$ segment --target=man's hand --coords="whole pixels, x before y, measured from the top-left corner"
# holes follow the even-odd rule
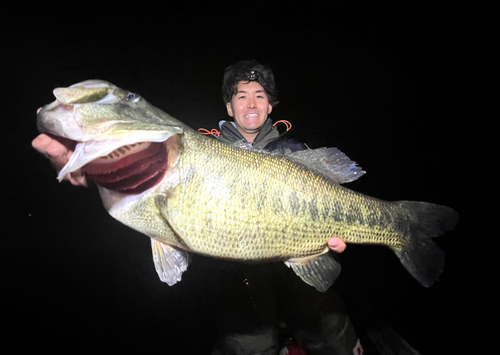
[[[47,134],[41,134],[32,141],[32,146],[50,160],[51,163],[58,173],[66,165],[73,153],[76,145],[75,142],[68,139]],[[64,179],[69,181],[76,186],[87,186],[87,181],[80,169],[65,176]]]
[[[328,245],[331,250],[335,252],[340,253],[344,251],[346,247],[346,245],[341,239],[334,237],[328,241]]]

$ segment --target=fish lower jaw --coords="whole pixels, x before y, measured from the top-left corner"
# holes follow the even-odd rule
[[[98,185],[110,190],[128,194],[139,194],[157,185],[163,178],[167,171],[168,155],[166,147],[164,143],[152,143],[148,142],[124,146],[119,148],[107,156],[99,158],[86,165],[82,168],[87,178],[91,180]]]

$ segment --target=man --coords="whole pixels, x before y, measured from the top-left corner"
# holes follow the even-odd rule
[[[355,349],[361,351],[361,347],[342,303],[333,287],[325,293],[318,292],[312,287],[305,284],[294,275],[290,276],[283,264],[252,266],[241,265],[242,272],[240,276],[244,281],[255,312],[244,312],[242,305],[236,312],[218,315],[229,320],[225,330],[222,325],[218,349],[214,354],[233,354],[273,353],[273,341],[276,337],[276,327],[272,326],[273,319],[290,328],[290,333],[302,346],[308,354],[352,354]],[[278,102],[273,73],[270,69],[254,61],[241,61],[226,69],[223,80],[223,96],[229,116],[233,118],[234,122],[220,121],[220,134],[216,137],[225,143],[241,145],[254,149],[263,150],[289,149],[293,151],[308,149],[305,145],[296,141],[282,139],[268,116]],[[341,252],[345,249],[345,243],[333,236],[328,243],[332,251]],[[260,319],[251,323],[247,319],[255,314],[260,312]],[[268,313],[273,311],[277,312],[276,319]],[[246,329],[240,325],[250,323]],[[235,331],[235,325],[239,325]]]
[[[223,353],[248,354],[269,352],[275,353],[277,336],[276,323],[281,321],[292,329],[296,338],[301,342],[309,354],[352,354],[357,342],[356,336],[340,300],[334,291],[330,290],[323,294],[303,282],[293,274],[291,278],[285,274],[284,264],[282,265],[236,266],[237,270],[233,279],[237,279],[236,294],[242,287],[248,290],[257,321],[251,323],[244,312],[239,312],[239,303],[235,302],[236,308],[229,311],[225,304],[217,310],[228,327],[222,327],[219,349]],[[290,140],[283,140],[268,117],[277,101],[273,73],[267,68],[254,61],[243,61],[226,69],[223,86],[223,94],[228,114],[235,122],[220,121],[221,133],[219,139],[229,144],[240,142],[251,145],[255,149],[264,149],[271,150],[288,148],[294,151],[308,148],[304,144]],[[69,160],[75,147],[75,143],[66,139],[45,134],[41,134],[32,141],[33,147],[47,157],[58,172]],[[65,176],[66,180],[76,186],[88,186],[85,176],[79,170]],[[344,242],[334,236],[327,242],[333,252],[342,252],[346,246]],[[267,316],[258,313],[273,313],[275,306],[272,302],[279,302],[279,316]],[[278,285],[280,297],[275,297],[271,288]],[[238,333],[235,329],[235,324],[245,324]],[[220,282],[229,283],[234,281],[230,277]],[[282,302],[283,294],[287,294]],[[226,288],[221,284],[221,289]]]

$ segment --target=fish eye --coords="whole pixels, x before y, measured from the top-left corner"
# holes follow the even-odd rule
[[[136,102],[138,101],[140,97],[139,96],[132,93],[129,93],[127,96],[127,100],[130,101]]]

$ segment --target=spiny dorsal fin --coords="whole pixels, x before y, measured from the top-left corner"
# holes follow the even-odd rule
[[[290,159],[297,161],[309,167],[326,175],[336,183],[340,184],[352,182],[366,173],[353,161],[337,148],[325,148],[301,150],[293,153],[286,153],[285,156]]]

